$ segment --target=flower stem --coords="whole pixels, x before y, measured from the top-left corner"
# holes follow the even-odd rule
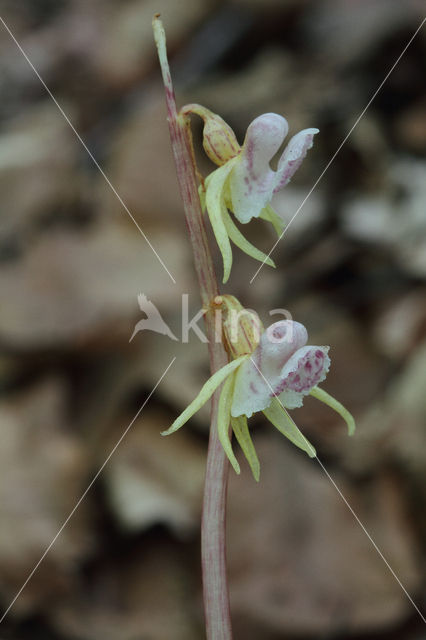
[[[165,34],[159,15],[155,15],[153,21],[154,36],[157,47],[165,89],[170,137],[185,214],[194,256],[194,260],[203,307],[207,310],[204,316],[209,347],[210,365],[212,375],[227,362],[227,357],[221,342],[216,342],[214,312],[212,302],[219,292],[207,238],[198,192],[196,171],[189,120],[184,115],[178,115],[167,56]],[[211,423],[206,472],[201,533],[203,587],[207,640],[231,640],[232,636],[226,568],[225,530],[227,483],[229,464],[218,438],[217,415],[219,390],[212,397]]]

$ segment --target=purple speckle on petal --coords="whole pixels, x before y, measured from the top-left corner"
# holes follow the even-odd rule
[[[254,146],[254,144],[253,140],[249,140],[247,147],[247,155],[246,153],[249,174],[250,173],[252,176],[253,168]]]
[[[288,389],[299,393],[308,391],[319,382],[323,373],[325,356],[324,352],[317,350],[313,353],[309,352],[299,360],[296,370],[292,371],[284,380],[283,389]]]
[[[279,340],[283,338],[285,336],[286,332],[286,327],[280,326],[281,327],[277,327],[272,331],[272,335],[274,339]]]
[[[258,393],[258,391],[255,386],[253,382],[254,381],[251,381],[249,387],[252,393],[257,395]]]

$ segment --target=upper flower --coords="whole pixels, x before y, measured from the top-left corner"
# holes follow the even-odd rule
[[[272,260],[246,240],[234,223],[229,213],[230,210],[240,223],[245,224],[253,218],[262,218],[272,223],[278,235],[283,231],[283,222],[270,205],[273,195],[286,186],[303,161],[308,149],[312,147],[314,134],[318,133],[318,129],[311,128],[301,131],[291,139],[279,159],[276,172],[270,168],[270,162],[279,149],[288,133],[288,124],[285,118],[273,113],[264,114],[258,117],[249,125],[242,148],[238,143],[234,132],[220,117],[200,105],[193,104],[185,107],[180,111],[184,117],[193,112],[204,119],[203,145],[208,157],[220,167],[212,172],[206,179],[200,190],[203,207],[206,207],[223,258],[224,268],[224,283],[228,279],[232,263],[231,240],[244,251],[256,259],[275,267]]]
[[[247,418],[261,410],[273,425],[296,445],[308,453],[313,458],[316,454],[315,450],[293,422],[286,410],[302,406],[304,397],[310,394],[336,410],[347,422],[349,433],[353,433],[355,426],[352,416],[339,402],[317,386],[325,379],[330,365],[327,346],[306,346],[308,336],[305,327],[300,323],[287,320],[276,322],[258,336],[261,328],[233,296],[221,296],[216,304],[220,304],[227,314],[224,324],[225,347],[233,360],[218,371],[205,383],[199,394],[163,435],[167,435],[177,430],[205,404],[219,386],[223,383],[218,407],[218,433],[223,447],[236,472],[240,473],[240,468],[233,453],[228,430],[230,425],[252,469],[255,478],[259,479],[259,464],[248,429]],[[232,320],[232,312],[237,325]]]

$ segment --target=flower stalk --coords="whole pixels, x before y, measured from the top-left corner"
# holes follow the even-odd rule
[[[165,34],[159,15],[153,18],[153,30],[158,52],[165,90],[170,137],[177,173],[178,181],[194,256],[194,261],[203,307],[207,310],[204,317],[208,341],[211,373],[213,374],[229,362],[222,344],[215,341],[215,324],[213,299],[219,295],[218,287],[206,233],[199,195],[191,132],[189,126],[189,118],[183,114],[178,114],[167,56]],[[212,396],[210,434],[206,470],[201,536],[203,586],[206,632],[208,640],[231,640],[232,636],[226,566],[225,530],[227,483],[229,464],[219,439],[217,421],[218,417],[219,389]]]
[[[286,186],[310,149],[318,129],[305,129],[293,136],[282,153],[275,172],[269,164],[289,131],[285,117],[271,113],[261,115],[250,124],[241,148],[232,130],[221,117],[201,105],[190,104],[177,111],[166,51],[165,35],[159,16],[154,16],[153,25],[165,89],[171,141],[203,305],[212,374],[195,398],[162,435],[170,435],[182,427],[207,401],[212,400],[211,422],[202,519],[202,566],[207,640],[230,640],[232,636],[226,569],[225,544],[225,518],[229,462],[236,473],[240,474],[240,465],[233,451],[231,439],[234,435],[251,469],[255,480],[259,482],[260,466],[247,421],[255,413],[262,412],[269,422],[291,442],[312,457],[316,457],[316,450],[294,423],[287,410],[301,407],[306,396],[311,395],[337,412],[347,424],[349,436],[355,431],[355,421],[343,405],[318,386],[326,378],[330,365],[329,346],[307,344],[308,332],[302,324],[288,319],[276,322],[265,330],[256,313],[243,307],[233,295],[220,296],[203,221],[209,218],[223,261],[223,282],[228,280],[232,265],[231,242],[251,257],[273,266],[273,262],[245,238],[233,219],[244,225],[255,217],[270,222],[280,236],[283,223],[270,204],[274,194]],[[204,120],[203,146],[207,155],[218,167],[204,180],[197,171],[189,120],[192,113]],[[217,311],[220,318],[221,342],[217,341]]]

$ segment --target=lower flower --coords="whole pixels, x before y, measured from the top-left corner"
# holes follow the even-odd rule
[[[240,474],[240,467],[233,451],[229,433],[230,426],[250,466],[255,480],[259,480],[260,466],[248,427],[247,418],[260,411],[287,438],[311,457],[316,457],[316,450],[294,423],[286,410],[302,406],[305,395],[311,395],[334,409],[346,421],[349,435],[354,434],[355,424],[353,417],[341,404],[317,385],[325,379],[330,365],[329,346],[307,346],[307,330],[301,323],[285,320],[274,323],[255,340],[249,319],[237,317],[238,329],[232,336],[226,320],[224,324],[225,345],[233,360],[211,376],[194,400],[162,435],[168,435],[178,430],[208,401],[219,386],[223,384],[220,394],[218,412],[218,434],[225,452],[236,473]],[[239,313],[246,312],[233,296],[223,296],[221,300],[227,311],[240,308]]]

